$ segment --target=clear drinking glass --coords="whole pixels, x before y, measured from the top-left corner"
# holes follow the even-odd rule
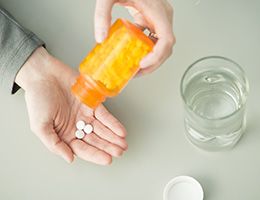
[[[201,148],[208,150],[219,150],[232,147],[237,143],[244,131],[246,124],[245,107],[249,89],[248,81],[242,68],[236,63],[230,59],[218,56],[209,56],[201,59],[192,64],[183,75],[181,83],[181,94],[184,102],[185,110],[185,122],[186,136],[192,143]]]

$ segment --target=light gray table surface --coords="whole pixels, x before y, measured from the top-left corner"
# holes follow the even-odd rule
[[[97,166],[78,159],[70,165],[48,151],[30,130],[24,98],[24,94],[21,90],[14,96],[0,92],[0,200],[22,199],[55,200],[61,199],[66,200],[74,199],[81,200],[122,199],[126,200],[141,199],[157,200],[162,199],[164,185],[172,178],[181,175],[189,175],[195,177],[203,186],[206,200],[260,200],[260,60],[260,0],[201,0],[200,4],[195,5],[196,0],[176,0],[171,2],[174,6],[175,12],[174,29],[177,39],[173,55],[160,69],[151,75],[133,80],[118,97],[108,100],[105,104],[108,108],[127,128],[129,149],[122,158],[114,160],[113,164],[108,167]],[[250,96],[248,100],[248,126],[246,132],[241,140],[233,150],[224,152],[212,153],[199,150],[190,144],[184,136],[183,117],[183,109],[179,91],[180,79],[186,68],[197,59],[209,55],[222,55],[235,60],[244,68],[250,83]],[[8,10],[25,26],[32,30],[45,41],[50,52],[66,63],[76,68],[80,61],[94,45],[93,30],[93,18],[95,1],[81,0],[47,0],[43,1],[27,0],[0,0],[0,4]],[[118,17],[129,17],[124,9],[116,7],[113,12],[114,19]]]

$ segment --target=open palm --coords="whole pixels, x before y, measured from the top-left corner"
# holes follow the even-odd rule
[[[67,162],[72,162],[75,155],[85,160],[104,165],[110,164],[112,160],[112,156],[119,157],[127,148],[127,144],[125,138],[126,132],[122,124],[106,110],[106,108],[102,105],[93,110],[82,104],[71,94],[70,89],[71,86],[78,74],[69,67],[52,57],[47,62],[50,67],[50,71],[56,71],[47,74],[44,79],[34,82],[25,92],[25,98],[27,106],[31,128],[33,132],[37,135],[47,148],[53,152],[63,157]],[[76,139],[75,134],[76,129],[75,125],[78,120],[82,120],[93,125],[94,130],[91,134],[85,135],[82,140]]]

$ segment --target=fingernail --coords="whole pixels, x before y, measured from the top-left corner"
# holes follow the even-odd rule
[[[107,32],[105,31],[101,31],[97,33],[96,36],[96,42],[98,43],[102,43],[105,39],[107,35]]]

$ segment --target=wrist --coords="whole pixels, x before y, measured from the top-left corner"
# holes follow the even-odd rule
[[[51,57],[45,48],[41,47],[38,47],[32,54],[24,64],[19,71],[15,79],[15,82],[21,87],[25,90],[29,89],[34,84],[39,81],[43,81],[53,73],[49,69]]]

